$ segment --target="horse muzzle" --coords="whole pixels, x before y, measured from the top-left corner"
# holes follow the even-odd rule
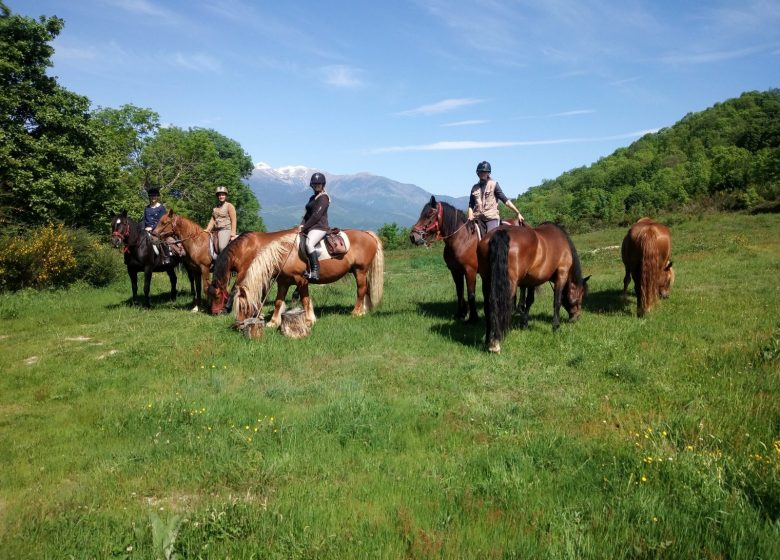
[[[415,245],[422,245],[426,244],[426,238],[421,232],[417,231],[412,231],[410,235],[410,242]]]

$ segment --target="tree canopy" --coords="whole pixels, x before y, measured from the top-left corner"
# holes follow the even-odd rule
[[[215,201],[214,190],[217,185],[227,185],[238,215],[238,227],[242,230],[264,230],[256,197],[242,181],[252,172],[252,161],[238,143],[213,130],[201,129],[160,128],[158,113],[128,104],[118,108],[91,108],[88,98],[69,91],[58,84],[56,78],[46,75],[55,49],[50,44],[63,29],[64,23],[60,18],[42,16],[37,19],[16,15],[0,0],[0,177],[0,221],[28,226],[56,222],[105,232],[110,213],[125,209],[138,216],[146,202],[145,191],[151,186],[160,187],[165,203],[203,224],[208,220]]]
[[[773,89],[765,92],[749,92],[701,112],[688,114],[675,125],[644,137],[587,167],[577,168],[530,189],[518,198],[518,206],[530,222],[553,220],[581,228],[604,224],[628,223],[640,216],[678,207],[692,201],[710,199],[722,208],[739,209],[751,208],[768,201],[777,201],[780,196],[780,90]]]

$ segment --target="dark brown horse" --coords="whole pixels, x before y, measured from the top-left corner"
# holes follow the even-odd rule
[[[468,313],[468,322],[474,322],[478,320],[475,295],[478,264],[476,251],[479,238],[474,224],[469,224],[462,212],[445,202],[437,202],[434,196],[423,208],[417,222],[412,228],[410,239],[413,244],[420,245],[429,243],[431,239],[444,239],[444,260],[451,273],[456,289],[457,304],[456,319],[464,319]],[[464,298],[464,278],[466,285],[468,304]]]
[[[216,260],[213,278],[209,290],[212,313],[218,313],[223,309],[228,297],[227,285],[231,272],[237,272],[234,308],[237,322],[257,313],[274,279],[278,285],[273,314],[267,326],[278,327],[286,293],[293,283],[298,289],[308,322],[312,324],[316,320],[308,289],[309,282],[303,275],[307,266],[299,254],[297,228],[269,233],[252,232],[243,234],[229,244]],[[357,287],[357,298],[352,314],[360,315],[380,304],[383,293],[384,256],[381,240],[372,232],[357,230],[343,230],[349,238],[350,248],[345,255],[334,258],[320,260],[320,277],[316,284],[330,284],[350,272],[355,276]]]
[[[527,327],[529,310],[534,300],[534,288],[550,281],[553,289],[553,329],[557,330],[560,325],[559,313],[561,305],[567,310],[571,321],[576,321],[581,313],[582,300],[587,291],[587,281],[590,277],[583,278],[577,251],[567,233],[554,223],[544,223],[534,228],[528,227],[503,226],[487,234],[478,245],[477,254],[482,284],[486,322],[486,347],[491,352],[500,352],[500,342],[511,327],[512,314],[517,286],[521,288],[521,327]]]
[[[626,297],[629,284],[632,278],[637,299],[637,316],[641,317],[657,303],[659,298],[668,298],[675,277],[671,259],[671,234],[668,227],[645,217],[637,221],[629,230],[622,243],[621,254],[625,269],[623,296]]]
[[[212,262],[211,252],[209,248],[210,240],[209,234],[196,223],[171,210],[167,214],[163,215],[153,232],[162,238],[171,237],[182,246],[186,255],[184,261],[188,269],[193,271],[195,285],[194,304],[192,311],[198,311],[202,300],[202,292],[208,287],[210,278],[210,269]]]
[[[138,272],[144,272],[144,294],[143,305],[148,308],[150,304],[150,287],[153,272],[167,272],[171,285],[171,299],[175,301],[177,294],[177,284],[176,267],[179,263],[179,258],[173,254],[168,264],[162,264],[161,248],[155,249],[150,235],[141,224],[127,217],[127,212],[123,211],[112,218],[112,242],[115,248],[123,247],[124,261],[131,281],[132,299],[133,305],[137,303],[138,281]],[[194,291],[193,278],[191,272],[187,269],[191,287]]]

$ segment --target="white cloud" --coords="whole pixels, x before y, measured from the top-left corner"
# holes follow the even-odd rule
[[[447,151],[481,149],[528,146],[585,143],[633,138],[641,137],[646,134],[656,132],[660,129],[649,129],[645,130],[604,137],[578,138],[570,138],[543,140],[515,141],[444,141],[421,145],[398,146],[379,148],[372,150],[373,154],[387,153],[429,151]]]
[[[167,58],[172,64],[178,66],[191,70],[202,72],[219,72],[221,69],[221,64],[219,60],[212,56],[207,54],[185,54],[178,52],[170,54]]]
[[[354,68],[344,65],[332,65],[321,68],[321,72],[323,76],[323,80],[326,84],[337,87],[352,88],[362,86],[363,82],[358,75],[360,71]]]
[[[170,12],[159,7],[147,0],[111,0],[110,3],[129,12],[156,17],[164,18],[168,18],[172,15]]]
[[[433,104],[425,105],[415,108],[397,113],[398,115],[409,116],[423,115],[427,116],[447,112],[462,107],[480,103],[485,100],[472,98],[454,98],[452,99],[446,99]]]
[[[448,123],[440,125],[443,127],[449,127],[464,126],[484,124],[488,122],[487,120],[480,120],[476,119],[474,120],[467,120]]]
[[[681,54],[673,54],[660,58],[661,62],[671,64],[701,64],[714,63],[726,60],[732,60],[749,56],[765,49],[762,47],[750,47],[741,49],[734,50],[705,52]]]

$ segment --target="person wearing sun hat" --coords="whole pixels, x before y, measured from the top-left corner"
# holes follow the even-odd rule
[[[218,252],[222,252],[229,242],[236,238],[236,230],[237,226],[236,211],[234,205],[227,201],[228,189],[224,186],[218,186],[215,191],[217,198],[217,205],[213,208],[211,218],[205,230],[210,233],[215,230],[217,237]]]

